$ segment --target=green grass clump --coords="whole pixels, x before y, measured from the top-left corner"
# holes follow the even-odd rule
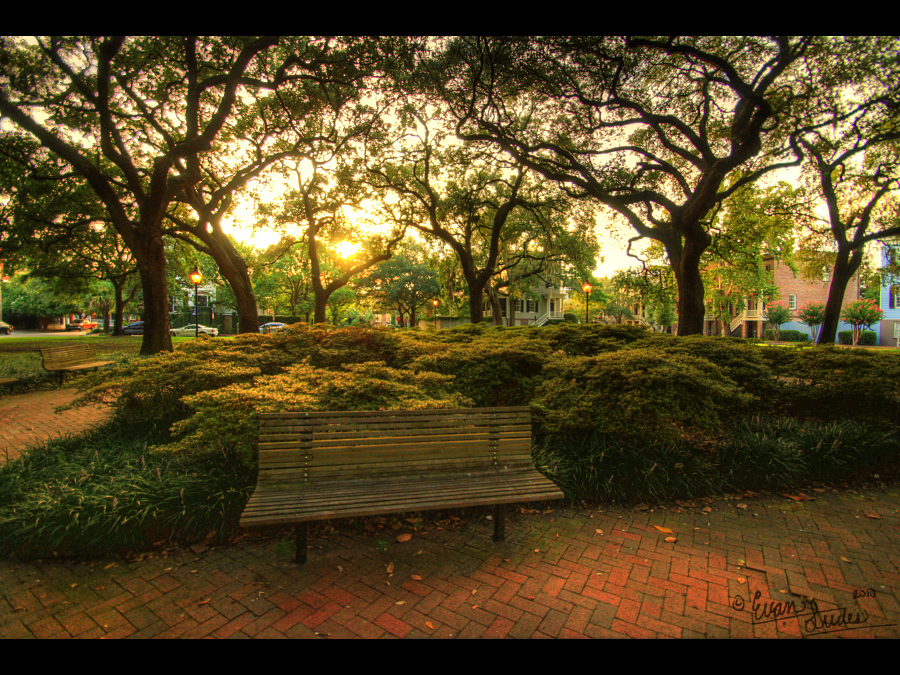
[[[99,429],[84,436],[53,439],[0,467],[0,555],[14,554],[26,557],[43,557],[51,555],[98,555],[121,554],[137,550],[156,540],[195,541],[211,531],[223,535],[235,524],[255,485],[255,469],[225,448],[203,453],[182,453],[177,456],[157,456],[147,450],[148,443],[161,440],[163,434],[151,425]]]
[[[535,466],[558,484],[570,501],[593,500],[620,502],[625,501],[662,501],[681,498],[690,498],[712,493],[720,489],[722,482],[710,461],[687,445],[656,442],[647,444],[621,440],[611,435],[593,432],[582,435],[561,435],[548,437],[545,442],[535,447],[533,454]]]

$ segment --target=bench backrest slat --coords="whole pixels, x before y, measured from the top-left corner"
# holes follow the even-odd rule
[[[93,347],[85,345],[68,345],[70,346],[42,348],[41,351],[45,368],[56,368],[79,364],[96,360],[96,352]]]
[[[260,414],[259,489],[270,490],[318,480],[356,480],[424,474],[437,475],[531,467],[531,424],[529,407],[512,408],[462,409],[447,410],[274,413]]]

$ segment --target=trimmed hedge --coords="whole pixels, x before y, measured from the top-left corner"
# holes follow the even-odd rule
[[[809,334],[798,330],[781,330],[779,337],[779,341],[794,342],[805,342],[809,340]],[[764,332],[764,340],[775,341],[775,333],[774,329],[766,329]]]
[[[873,331],[864,331],[860,336],[858,345],[873,346],[878,344],[878,335]],[[853,345],[853,331],[840,331],[838,334],[840,344],[845,345]]]

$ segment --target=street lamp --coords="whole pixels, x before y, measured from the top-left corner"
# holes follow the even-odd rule
[[[589,295],[592,290],[593,286],[589,282],[585,282],[582,287],[585,294],[586,304],[586,308],[585,323],[588,324],[589,304]]]
[[[436,332],[437,326],[437,309],[439,305],[439,301],[438,299],[434,299],[433,298],[432,303],[434,307],[434,326]]]
[[[196,264],[194,269],[190,274],[191,281],[195,286],[195,301],[194,305],[195,323],[195,338],[199,338],[199,323],[198,300],[198,289],[199,285],[202,281],[202,276],[197,265]]]

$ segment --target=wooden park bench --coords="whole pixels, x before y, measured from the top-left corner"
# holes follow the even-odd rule
[[[259,471],[258,484],[239,521],[243,527],[296,524],[297,564],[306,562],[309,521],[477,505],[495,505],[494,540],[505,539],[505,504],[562,499],[563,491],[534,468],[531,457],[531,415],[528,407],[469,409],[435,409],[408,411],[260,413]]]
[[[87,345],[70,345],[68,346],[42,348],[43,368],[49,372],[58,372],[61,384],[65,373],[88,369],[96,369],[102,366],[113,364],[114,362],[97,360],[95,348]]]

